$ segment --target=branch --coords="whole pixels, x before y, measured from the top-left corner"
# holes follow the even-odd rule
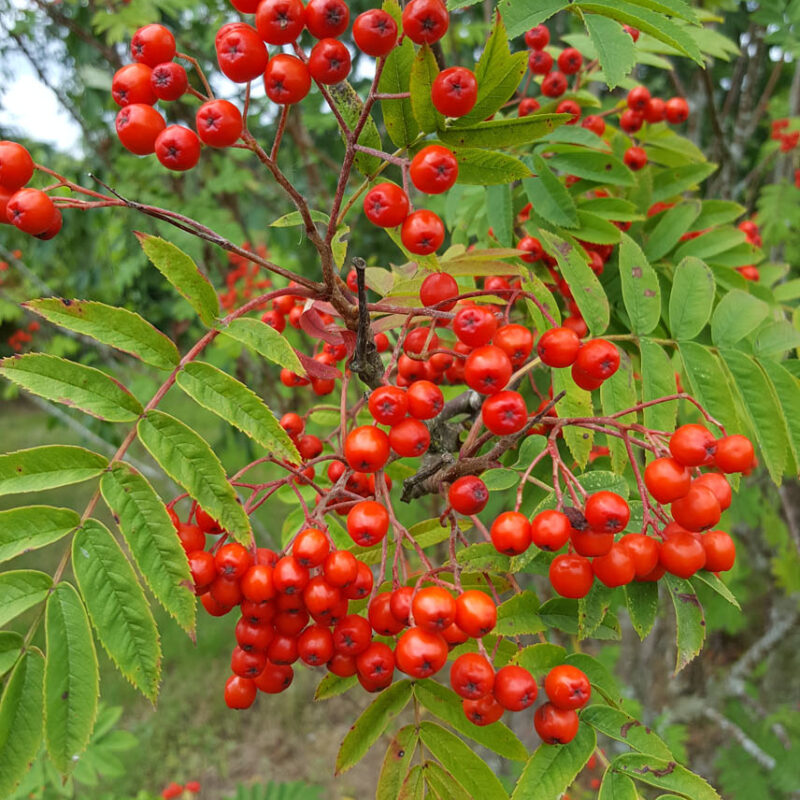
[[[356,373],[363,382],[373,389],[381,385],[384,371],[383,363],[377,350],[372,332],[367,300],[367,292],[365,282],[365,274],[366,264],[363,259],[357,257],[352,260],[356,271],[358,290],[358,316],[357,337],[355,351],[350,363],[350,368],[352,372]]]

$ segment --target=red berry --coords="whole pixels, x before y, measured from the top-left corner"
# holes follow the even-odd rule
[[[525,33],[525,42],[528,47],[533,50],[542,50],[550,43],[550,34],[548,28],[544,25],[540,24],[532,28]]]
[[[299,37],[305,25],[305,11],[301,0],[262,0],[257,6],[255,22],[259,34],[266,43],[274,45],[290,44]]]
[[[666,571],[686,580],[705,565],[706,557],[705,551],[701,541],[690,533],[678,533],[668,538],[661,545],[659,553],[659,561]]]
[[[430,194],[440,194],[451,188],[455,183],[458,176],[458,162],[452,151],[445,147],[438,145],[430,145],[420,150],[411,162],[409,175],[414,186],[420,191]]]
[[[157,137],[155,143],[155,153],[160,163],[173,171],[185,171],[194,167],[199,162],[201,147],[201,143],[196,133],[190,129],[179,125],[169,125]]]
[[[545,679],[544,688],[551,703],[557,708],[563,710],[576,710],[586,705],[591,695],[591,686],[588,678],[582,670],[570,665],[560,665],[550,670]]]
[[[221,28],[215,43],[218,63],[222,72],[231,80],[238,83],[246,83],[262,75],[268,63],[268,55],[264,43],[256,30],[248,25],[238,23],[233,27],[229,28],[223,33]]]
[[[451,485],[448,495],[448,500],[453,509],[457,512],[468,516],[480,513],[487,504],[489,497],[489,493],[483,481],[476,476],[468,475],[459,478]]]
[[[405,418],[408,408],[408,400],[406,392],[394,386],[380,386],[370,394],[368,402],[369,410],[376,422],[387,425],[393,425]]]
[[[188,78],[185,69],[182,65],[169,61],[156,65],[153,69],[151,76],[152,88],[158,99],[165,101],[174,101],[180,98],[186,91],[188,87]]]
[[[664,120],[666,115],[666,106],[664,101],[659,98],[651,97],[648,102],[644,110],[644,117],[647,122],[652,124],[660,122]]]
[[[694,424],[687,424],[678,428],[670,437],[669,448],[672,455],[679,463],[689,467],[705,465],[711,463],[716,453],[717,443],[710,431],[700,425]]]
[[[647,163],[647,154],[641,147],[632,146],[627,149],[622,157],[624,162],[632,171],[640,171]]]
[[[622,130],[628,133],[637,133],[641,128],[644,121],[644,115],[640,112],[627,109],[620,115],[620,126]]]
[[[647,465],[644,472],[644,479],[646,487],[655,500],[660,503],[669,503],[685,495],[688,491],[691,484],[691,475],[684,465],[673,458],[663,457],[654,460]]]
[[[525,117],[533,114],[541,108],[540,103],[535,98],[525,97],[520,102],[518,109],[518,117]]]
[[[455,621],[457,607],[455,599],[444,589],[440,587],[426,587],[417,591],[412,600],[412,613],[415,624],[424,631],[440,633]]]
[[[363,547],[371,546],[380,542],[387,534],[390,522],[388,513],[382,504],[368,500],[356,503],[349,512],[347,518],[347,529],[348,533],[355,543]]]
[[[305,24],[311,35],[318,39],[340,36],[346,30],[349,23],[350,11],[344,0],[309,0],[305,10]]]
[[[415,627],[408,630],[401,635],[396,646],[395,653],[396,666],[401,671],[415,678],[427,678],[441,670],[447,660],[448,646],[443,637],[437,633],[431,633]]]
[[[392,16],[382,9],[371,9],[355,17],[352,30],[354,40],[359,49],[366,54],[377,58],[388,55],[396,44],[398,32],[397,24]]]
[[[446,302],[458,296],[458,285],[456,281],[449,273],[438,272],[427,275],[423,281],[420,290],[420,300],[425,307],[437,306],[442,311],[450,311],[454,306],[456,301]]]
[[[372,426],[362,426],[354,429],[347,435],[344,445],[344,455],[351,468],[360,472],[375,472],[383,467],[389,457],[389,437],[379,428]]]
[[[330,553],[326,558],[323,567],[323,572],[325,580],[329,584],[334,587],[344,588],[353,582],[356,578],[358,574],[358,566],[357,561],[354,555],[348,551],[344,550],[338,550]]]
[[[268,565],[261,564],[257,564],[249,567],[242,577],[241,586],[242,593],[246,599],[254,603],[260,603],[275,597],[275,587],[273,579],[273,568]]]
[[[573,365],[581,347],[580,340],[573,330],[563,327],[549,329],[542,334],[537,345],[537,351],[543,363],[547,366],[561,368]]]
[[[486,657],[477,653],[464,653],[453,662],[450,672],[450,683],[452,688],[460,697],[475,700],[479,699],[489,694],[492,690],[495,678],[494,670]]]
[[[26,148],[16,142],[8,141],[0,141],[0,187],[10,191],[14,191],[24,186],[32,177],[34,170],[34,162]]]
[[[506,353],[498,347],[492,345],[488,345],[476,349],[468,357],[465,364],[464,373],[465,381],[470,388],[482,394],[495,394],[504,389],[510,379],[513,369],[511,361]]]
[[[679,124],[686,121],[689,115],[689,107],[687,101],[681,97],[675,97],[667,101],[665,107],[665,113],[667,121],[672,124]]]
[[[138,103],[153,105],[158,99],[153,89],[151,81],[152,69],[145,64],[133,63],[121,67],[113,76],[111,89],[112,97],[117,104],[123,107],[131,104]]]
[[[212,100],[202,105],[198,110],[195,117],[197,131],[200,138],[204,143],[216,147],[226,147],[235,143],[241,135],[243,126],[242,116],[237,107],[226,100]]]
[[[531,537],[533,544],[543,550],[554,551],[561,549],[569,540],[571,528],[569,518],[560,511],[547,509],[538,513],[531,521]]]
[[[435,252],[444,242],[445,234],[445,227],[439,216],[430,210],[422,209],[411,213],[402,222],[401,240],[404,247],[411,253],[417,255],[429,255]]]
[[[470,306],[458,310],[453,322],[453,330],[460,341],[471,347],[479,347],[486,344],[492,339],[497,327],[496,318],[489,308],[481,306]]]
[[[422,456],[428,449],[431,439],[429,429],[419,419],[407,418],[391,427],[389,435],[389,442],[392,450],[400,456],[412,458]]]
[[[547,75],[552,69],[554,62],[552,55],[544,50],[535,50],[529,54],[528,65],[531,73],[538,75]]]
[[[514,367],[520,366],[525,362],[532,351],[534,340],[532,332],[524,326],[516,324],[507,324],[498,329],[493,340],[493,344],[503,350],[509,357]]]
[[[559,55],[557,61],[559,69],[565,74],[573,74],[578,72],[582,66],[583,58],[581,54],[577,49],[571,47],[563,50]]]
[[[462,700],[462,706],[466,717],[474,724],[480,726],[484,726],[492,724],[498,721],[504,713],[504,709],[490,693],[485,696],[476,700],[466,698]]]
[[[280,424],[289,436],[293,438],[299,437],[303,432],[305,423],[299,415],[293,412],[288,412],[281,417]]]
[[[643,578],[652,572],[659,562],[659,544],[655,539],[644,534],[638,533],[630,533],[620,538],[619,545],[625,548],[632,559],[636,578]]]
[[[701,475],[693,481],[693,485],[701,485],[710,489],[716,497],[722,511],[726,510],[730,505],[732,501],[732,489],[725,476],[718,473],[709,472]]]
[[[364,617],[354,614],[346,616],[337,623],[333,631],[334,650],[342,654],[355,657],[366,650],[372,639],[372,630],[368,621]]]
[[[505,390],[487,397],[483,402],[482,411],[482,419],[488,430],[499,436],[505,436],[518,432],[526,425],[528,413],[524,399],[521,394],[515,391]]]
[[[700,531],[712,527],[718,523],[721,515],[721,509],[720,504],[714,492],[706,486],[694,482],[685,496],[673,502],[670,508],[673,517],[678,524],[690,531]]]
[[[523,514],[513,511],[508,511],[500,514],[494,521],[490,530],[491,539],[496,549],[500,552],[509,555],[517,555],[527,550],[531,542],[531,529],[529,521]]]
[[[630,518],[630,509],[625,499],[615,493],[608,491],[601,491],[591,495],[586,501],[584,513],[588,524],[594,531],[605,533],[617,533],[624,529]]]
[[[591,557],[603,556],[609,552],[614,542],[614,534],[606,532],[595,531],[589,528],[584,530],[572,529],[571,534],[571,540],[574,550],[582,556]]]
[[[625,585],[632,582],[636,576],[635,563],[628,549],[620,544],[613,544],[608,553],[593,560],[592,568],[595,575],[605,586],[614,587]]]
[[[193,582],[196,590],[203,589],[211,584],[217,575],[214,558],[212,554],[203,550],[198,550],[187,554],[188,559]]]
[[[536,681],[529,671],[517,665],[506,665],[496,672],[494,684],[493,694],[498,703],[505,709],[516,712],[526,709],[534,703],[538,694],[538,687]]]
[[[405,7],[402,17],[403,32],[413,42],[420,45],[424,43],[432,44],[442,38],[448,30],[449,22],[449,14],[442,0],[412,0]]]
[[[595,115],[588,115],[583,120],[581,124],[582,127],[590,130],[598,136],[603,136],[606,126],[603,118]]]
[[[273,569],[273,583],[276,590],[283,594],[300,594],[309,582],[309,570],[297,562],[293,556],[287,555],[279,559]]]
[[[712,530],[703,535],[701,541],[706,557],[704,568],[715,573],[729,570],[734,566],[736,553],[735,545],[732,539],[726,532],[719,530]]]
[[[322,84],[335,84],[344,80],[350,72],[351,66],[351,58],[346,46],[341,41],[331,38],[325,38],[316,43],[311,51],[308,62],[308,69],[313,79]]]
[[[408,216],[410,207],[408,197],[404,191],[395,184],[385,182],[377,184],[364,196],[364,210],[367,217],[373,224],[386,228],[401,225]]]
[[[517,249],[524,252],[520,257],[525,263],[534,263],[542,259],[544,254],[544,250],[539,240],[534,237],[525,236],[517,243]]]
[[[158,136],[166,126],[164,119],[159,112],[150,105],[142,104],[132,104],[122,108],[117,115],[115,125],[118,138],[125,148],[136,155],[148,155],[155,152],[155,143]]]
[[[295,56],[280,53],[269,61],[264,72],[264,82],[267,95],[273,102],[283,105],[295,104],[301,101],[309,92],[311,85],[311,76],[308,65]]]
[[[560,102],[556,108],[556,113],[563,114],[568,114],[572,115],[572,119],[566,122],[567,125],[575,125],[579,121],[581,113],[581,108],[578,103],[573,100],[564,100]]]
[[[553,71],[546,75],[541,84],[541,90],[543,95],[553,98],[561,96],[567,90],[567,79],[563,72],[557,71]]]
[[[137,30],[131,41],[131,55],[134,61],[142,63],[152,68],[162,63],[172,61],[176,53],[176,45],[174,36],[167,28],[159,24],[149,24]]]
[[[714,463],[723,473],[743,472],[749,469],[753,464],[755,457],[753,445],[747,437],[735,434],[720,438],[717,442],[716,451],[714,455]]]
[[[579,725],[579,719],[575,710],[561,710],[551,703],[546,703],[537,709],[534,715],[534,725],[538,734],[546,744],[566,744],[573,740],[577,733]]]
[[[321,625],[311,625],[302,632],[298,638],[298,653],[301,660],[311,666],[320,666],[327,663],[334,654],[333,636],[329,628]]]
[[[45,233],[53,223],[56,217],[56,209],[50,197],[45,193],[37,189],[26,188],[17,191],[11,196],[6,205],[6,216],[9,222],[25,233],[36,236]]]
[[[431,95],[433,104],[438,111],[447,117],[462,117],[469,113],[477,102],[478,88],[477,81],[473,72],[463,67],[451,67],[440,72],[434,80]]]
[[[245,678],[253,679],[259,675],[266,665],[266,653],[261,651],[253,650],[245,650],[237,646],[232,653],[231,664],[231,670],[235,674]]]
[[[464,633],[473,638],[481,638],[490,632],[495,627],[497,620],[497,610],[494,602],[490,596],[479,590],[466,590],[456,598],[456,610],[455,623]]]
[[[650,91],[645,86],[636,86],[629,91],[626,99],[628,108],[638,112],[645,112],[651,99]]]
[[[235,675],[228,678],[225,686],[224,697],[227,707],[234,709],[245,709],[250,707],[254,701],[257,693],[257,687],[253,680]]]
[[[549,580],[554,590],[561,596],[571,598],[580,598],[586,596],[592,587],[594,577],[589,560],[583,556],[570,554],[563,554],[555,557],[549,568]]]
[[[444,406],[444,400],[442,392],[434,383],[426,380],[419,380],[411,383],[407,390],[408,410],[410,415],[419,420],[431,419],[437,416]]]
[[[292,683],[294,672],[291,666],[287,665],[273,663],[268,661],[263,671],[254,681],[256,686],[259,690],[269,694],[276,694],[286,690]]]
[[[292,555],[301,566],[309,568],[317,567],[323,563],[330,550],[330,544],[328,538],[321,530],[314,528],[308,528],[301,531],[296,537],[292,546]]]
[[[393,594],[385,592],[377,594],[373,597],[368,606],[368,620],[377,634],[385,636],[392,636],[400,632],[407,623],[400,620],[392,613],[390,605],[393,598]],[[409,599],[409,609],[410,607],[410,597]]]
[[[579,349],[575,361],[575,366],[597,380],[605,381],[616,372],[620,364],[620,354],[615,345],[603,339],[595,339],[587,342]]]

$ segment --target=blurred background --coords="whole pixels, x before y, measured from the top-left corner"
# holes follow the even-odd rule
[[[126,61],[129,36],[142,24],[160,20],[178,34],[179,49],[199,58],[219,96],[241,100],[241,89],[215,74],[213,39],[218,26],[237,17],[228,3],[184,0],[0,0],[0,138],[21,141],[40,162],[89,187],[93,174],[127,198],[180,211],[235,241],[266,249],[274,261],[313,277],[318,273],[313,253],[296,228],[272,228],[268,225],[291,209],[246,152],[209,153],[189,174],[167,174],[154,159],[130,156],[113,135],[116,110],[109,93],[113,72]],[[800,490],[795,482],[777,488],[758,470],[744,482],[724,520],[741,553],[728,583],[742,605],[742,614],[715,596],[703,597],[709,638],[702,655],[674,679],[674,617],[665,612],[643,645],[623,615],[621,641],[586,645],[619,679],[631,708],[665,737],[673,750],[721,789],[726,800],[799,799],[800,679]],[[195,645],[162,613],[163,684],[157,711],[135,693],[101,652],[102,717],[90,749],[66,787],[42,760],[18,793],[19,797],[118,799],[157,797],[170,782],[199,781],[201,798],[234,797],[237,785],[261,787],[241,792],[241,798],[371,798],[383,751],[379,747],[342,778],[332,776],[338,743],[370,697],[358,692],[315,703],[312,698],[319,675],[300,669],[288,693],[260,701],[251,712],[228,712],[220,690],[228,673],[233,621],[200,615]],[[739,46],[736,53],[721,40],[707,74],[677,57],[670,71],[639,65],[636,77],[660,95],[685,94],[692,109],[688,135],[721,168],[705,184],[708,196],[737,200],[757,217],[769,261],[800,264],[800,190],[795,185],[796,152],[783,153],[769,135],[772,120],[789,117],[791,130],[800,130],[800,9],[777,2],[706,4],[719,17],[714,27]],[[160,232],[192,255],[224,296],[245,298],[261,279],[208,246],[131,212],[66,213],[64,231],[52,242],[40,242],[3,225],[0,231],[0,356],[40,349],[114,371],[140,399],[151,395],[158,376],[112,352],[38,321],[19,304],[26,299],[51,295],[92,299],[137,310],[184,348],[198,337],[190,310],[148,264],[131,232]],[[113,454],[121,435],[117,428],[25,395],[5,382],[0,387],[0,450],[9,451],[42,443],[75,443]],[[280,164],[300,191],[323,209],[335,184],[342,151],[333,120],[317,98],[292,109]],[[247,381],[277,413],[308,408],[313,399],[281,386],[276,371],[231,344],[215,344],[208,359]],[[252,444],[212,415],[180,401],[170,394],[163,408],[202,431],[229,470],[253,458]],[[444,49],[452,63],[469,64],[485,38],[494,4],[487,2],[455,14]],[[349,253],[383,265],[398,257],[388,238],[352,213]],[[458,242],[486,232],[485,212],[464,193],[439,208]],[[261,545],[276,546],[296,504],[293,495],[278,495],[257,513],[254,524]],[[268,143],[273,135],[274,109],[256,85],[251,108],[251,131]],[[52,490],[35,502],[76,506],[90,489]],[[141,449],[132,449],[133,462],[170,498],[176,490],[161,480]],[[428,499],[399,509],[407,525],[436,515]],[[187,97],[169,107],[169,121],[192,124],[196,105]],[[372,61],[353,52],[355,88],[369,80]],[[51,570],[49,549],[17,560],[19,566]],[[599,770],[583,774],[571,798],[591,797]],[[518,714],[510,723],[528,745],[534,742],[529,718]],[[339,418],[336,408],[322,409],[311,420],[321,428]],[[569,20],[561,14],[549,23],[554,33],[568,34]],[[514,766],[497,761],[498,774],[512,782]],[[369,0],[351,0],[352,16],[375,4]]]

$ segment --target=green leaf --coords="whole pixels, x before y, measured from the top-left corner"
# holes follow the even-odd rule
[[[27,506],[0,512],[0,562],[6,561],[24,553],[41,548],[60,539],[80,524],[80,517],[76,512],[70,509],[41,506]]]
[[[532,204],[536,214],[553,224],[570,228],[576,228],[579,224],[576,207],[573,199],[565,187],[552,172],[547,164],[541,156],[534,154],[531,158],[525,160],[535,174],[531,177],[523,180],[523,187],[529,200]],[[546,232],[540,230],[540,236]]]
[[[570,114],[548,114],[540,113],[520,118],[509,118],[489,120],[474,125],[448,129],[440,131],[440,138],[448,145],[467,147],[481,147],[493,149],[529,144],[569,120]]]
[[[538,643],[524,648],[517,653],[514,662],[528,670],[536,679],[541,678],[554,667],[564,663],[566,652],[563,647],[548,643]]]
[[[769,321],[758,330],[753,343],[753,352],[757,357],[767,359],[780,359],[785,352],[800,347],[800,331],[788,320],[782,319]]]
[[[500,14],[496,14],[494,25],[476,68],[475,72],[478,88],[477,100],[471,111],[456,122],[457,126],[476,124],[496,113],[515,93],[525,72],[527,65],[527,52],[521,52],[511,54],[504,22]]]
[[[80,447],[64,445],[53,445],[30,448],[0,455],[0,496],[10,494],[25,493],[50,489],[82,482],[98,475],[106,468],[108,462],[105,457]]]
[[[406,725],[395,734],[387,749],[377,783],[375,800],[396,800],[403,782],[409,770],[410,764],[419,740],[419,733],[414,725]]]
[[[637,781],[659,788],[676,792],[682,796],[696,800],[720,800],[720,796],[704,779],[671,760],[658,759],[651,756],[629,753],[616,757],[611,766],[615,770],[629,776]]]
[[[632,624],[640,639],[644,640],[653,627],[658,611],[658,584],[654,582],[633,582],[624,587],[627,608]]]
[[[554,296],[541,280],[530,271],[527,277],[523,279],[522,284],[523,290],[532,294],[538,300],[538,305],[528,298],[525,299],[525,304],[536,331],[542,332],[553,326],[545,317],[541,309],[546,310],[554,321],[556,327],[561,323],[561,315]]]
[[[0,797],[9,797],[29,769],[39,750],[43,731],[43,685],[44,659],[40,651],[32,648],[24,654],[11,675],[0,700]]]
[[[32,300],[22,305],[58,326],[93,338],[103,344],[130,354],[144,362],[162,369],[172,369],[181,359],[175,343],[135,312],[93,301],[52,298]]]
[[[303,216],[298,209],[283,215],[268,225],[270,227],[283,228],[294,227],[306,224]],[[309,216],[313,222],[325,224],[329,223],[330,219],[329,215],[324,212],[313,209],[309,209]]]
[[[719,255],[736,249],[741,245],[746,245],[745,235],[740,231],[730,227],[723,227],[706,232],[681,244],[674,254],[674,258],[678,260],[690,255],[716,262],[719,262]],[[746,249],[745,253],[749,256],[750,250]]]
[[[681,166],[663,170],[653,176],[654,185],[651,202],[658,202],[665,201],[693,187],[698,185],[716,169],[716,165],[707,163],[700,163]]]
[[[329,699],[333,697],[341,695],[357,684],[357,679],[355,675],[344,677],[337,676],[332,673],[328,673],[319,683],[314,695],[314,700],[319,701]]]
[[[737,350],[721,350],[721,355],[733,378],[733,386],[740,397],[751,421],[764,462],[774,482],[780,483],[787,461],[787,446],[788,435],[779,404],[772,385],[757,362],[751,357]]]
[[[568,6],[567,0],[501,0],[498,6],[508,28],[508,35],[513,38],[534,27]]]
[[[500,604],[497,609],[497,623],[493,632],[499,635],[512,636],[537,633],[546,630],[545,626],[538,615],[539,603],[538,599],[533,591],[526,589]]]
[[[391,720],[407,705],[412,695],[412,683],[407,680],[401,680],[381,692],[355,722],[345,737],[339,750],[336,761],[336,774],[339,775],[358,763],[361,759],[382,734]]]
[[[70,773],[89,742],[96,718],[99,689],[99,669],[87,613],[76,590],[71,584],[64,582],[56,586],[47,601],[45,622],[46,638],[46,659],[44,681],[45,705],[45,737],[49,756],[56,768],[64,775]]]
[[[621,239],[621,232],[614,224],[603,218],[578,208],[579,227],[573,231],[561,231],[591,244],[618,244]]]
[[[729,588],[713,573],[702,570],[694,574],[691,579],[692,584],[697,588],[699,583],[706,585],[732,605],[741,611],[741,606]]]
[[[611,90],[622,82],[632,69],[635,63],[635,54],[633,40],[618,23],[604,16],[593,14],[584,14],[584,21],[588,33],[595,47],[606,83]]]
[[[270,326],[254,318],[238,318],[221,330],[222,333],[235,339],[270,361],[288,369],[300,375],[304,375],[305,371],[296,353],[285,337]]]
[[[457,562],[472,570],[486,570],[497,573],[511,571],[511,559],[507,556],[498,552],[491,542],[481,542],[458,550],[456,556]]]
[[[15,632],[5,631],[0,631],[0,677],[6,674],[16,663],[23,646],[23,639],[21,635]]]
[[[397,800],[423,800],[425,793],[424,773],[421,765],[415,765],[409,772],[402,784]]]
[[[638,212],[635,205],[626,200],[619,198],[603,197],[592,198],[581,203],[580,208],[585,211],[590,212],[605,219],[617,221],[638,221],[643,218]]]
[[[0,374],[30,392],[51,401],[74,407],[100,419],[112,422],[126,422],[135,420],[142,410],[142,406],[122,384],[95,368],[43,353],[30,353],[4,358],[0,364]]]
[[[504,491],[517,485],[521,477],[513,469],[503,468],[493,468],[481,474],[481,478],[489,491]]]
[[[588,761],[596,746],[596,736],[593,728],[587,725],[580,725],[574,739],[566,745],[554,746],[541,744],[527,763],[511,796],[513,800],[558,800]]]
[[[93,625],[101,643],[122,674],[153,703],[156,699],[160,677],[161,650],[157,628],[143,591],[130,564],[113,536],[100,522],[89,518],[74,536],[72,547],[72,564],[79,588]]]
[[[499,184],[509,184],[530,176],[530,171],[526,165],[516,157],[497,151],[463,147],[452,149],[458,163],[458,175],[457,182],[461,184],[489,186]]]
[[[559,369],[552,372],[552,380],[554,396],[566,391],[565,396],[556,403],[556,410],[559,417],[583,417],[592,416],[593,412],[591,393],[584,390],[576,385],[568,369]],[[593,431],[569,425],[562,430],[565,440],[572,454],[582,468],[587,464],[594,440]]]
[[[769,313],[769,308],[765,302],[744,291],[735,289],[725,294],[715,309],[711,321],[711,334],[713,342],[720,347],[729,347],[735,344],[756,329]]]
[[[449,771],[445,770],[441,765],[433,761],[426,761],[423,765],[423,773],[429,792],[428,796],[433,800],[473,800],[474,795],[470,795]]]
[[[196,311],[202,322],[211,327],[220,312],[218,296],[210,282],[200,271],[190,256],[171,243],[159,237],[137,232],[137,237],[147,257],[153,264]]]
[[[349,82],[345,80],[327,87],[331,98],[338,111],[350,130],[354,129],[360,119],[363,109],[363,102],[358,94]],[[370,113],[358,138],[358,144],[372,149],[381,150],[382,145],[381,137],[374,120]],[[381,165],[381,161],[378,157],[362,152],[357,152],[354,161],[356,167],[363,174],[369,176],[373,175]]]
[[[194,631],[195,622],[195,603],[188,561],[163,502],[146,479],[132,467],[123,463],[117,463],[103,476],[100,487],[102,495],[123,535],[135,562],[153,594],[166,611],[188,632]]]
[[[554,154],[546,161],[551,167],[597,183],[624,186],[630,186],[635,182],[631,172],[620,159],[611,154],[597,150],[565,144],[545,148]]]
[[[613,591],[598,581],[595,581],[589,593],[578,601],[578,639],[584,639],[589,637],[600,627],[610,608]]]
[[[500,244],[505,247],[511,247],[513,243],[513,231],[514,221],[511,186],[506,184],[486,186],[486,210],[488,222]]]
[[[406,37],[401,44],[393,48],[386,59],[378,87],[379,92],[387,94],[397,94],[409,91],[411,71],[415,56],[414,44]],[[414,116],[410,98],[380,100],[387,133],[396,147],[401,148],[410,145],[419,135],[419,126]],[[384,10],[390,4],[399,11],[399,7],[394,0],[390,0],[384,3]]]
[[[609,303],[602,286],[578,247],[545,230],[540,230],[539,236],[546,250],[557,259],[559,269],[571,290],[575,301],[590,331],[596,336],[602,334],[608,327],[610,316]]]
[[[689,380],[691,392],[712,416],[719,420],[725,425],[737,431],[742,430],[742,424],[739,420],[729,379],[722,367],[719,358],[706,347],[693,342],[684,342],[679,345],[679,350]]]
[[[616,772],[609,768],[604,774],[600,788],[597,800],[639,800],[639,795],[633,782],[629,777]]]
[[[652,36],[688,56],[701,66],[704,64],[702,55],[693,38],[683,29],[660,13],[654,12],[623,0],[582,0],[576,4],[584,13],[593,13],[608,17],[633,27]]]
[[[691,584],[687,581],[666,573],[664,578],[674,605],[677,624],[677,649],[676,674],[698,655],[703,645],[706,627],[703,610],[699,600]]]
[[[177,375],[176,381],[182,390],[200,405],[216,414],[231,425],[240,430],[270,453],[296,464],[301,460],[294,444],[266,404],[247,386],[218,368],[207,363],[195,361],[187,364]]]
[[[604,414],[609,415],[633,407],[638,402],[637,389],[634,381],[632,364],[629,356],[624,351],[620,351],[620,368],[600,386],[601,403]],[[607,439],[610,452],[612,471],[622,475],[630,462],[623,440],[610,436]],[[620,422],[631,423],[636,421],[636,413],[625,415],[619,418]]]
[[[577,636],[579,631],[578,614],[578,601],[566,598],[556,597],[545,602],[540,609],[540,617],[548,627],[554,627],[569,634]],[[603,620],[600,626],[595,630],[593,638],[600,639],[620,639],[619,623],[615,616],[609,612]]]
[[[141,442],[161,467],[176,483],[180,484],[201,507],[238,541],[246,544],[250,542],[252,536],[248,518],[233,489],[218,458],[206,441],[190,428],[170,415],[154,410],[146,413],[137,425]]]
[[[624,304],[630,318],[632,332],[639,334],[648,334],[656,327],[660,319],[661,307],[660,285],[656,274],[644,254],[634,240],[623,233],[619,253],[619,270]]]
[[[635,750],[659,758],[672,759],[673,755],[666,743],[656,734],[633,717],[622,711],[603,705],[592,705],[581,711],[581,721],[593,727],[599,732],[625,744]]]
[[[504,757],[516,761],[524,760],[529,756],[526,748],[513,732],[500,721],[483,727],[476,726],[465,717],[460,699],[453,691],[430,679],[414,682],[414,693],[420,703],[434,715],[462,734]]]
[[[641,338],[639,342],[642,378],[642,398],[644,402],[655,400],[676,393],[676,387],[674,370],[671,361],[662,347],[658,344],[646,338]],[[644,424],[650,429],[673,432],[677,413],[677,401],[671,401],[646,407],[643,411]]]
[[[52,584],[52,580],[50,576],[43,572],[31,570],[12,570],[0,574],[0,626],[4,625],[28,609],[45,599]]]
[[[693,257],[687,257],[677,265],[674,275],[669,304],[669,312],[670,328],[674,337],[680,340],[694,339],[702,330],[710,319],[715,292],[715,283],[713,273],[703,261]]]
[[[471,798],[480,797],[489,800],[507,800],[508,796],[492,769],[459,738],[437,724],[423,721],[420,726],[420,735],[422,742],[446,769],[456,777],[457,782],[467,790]]]
[[[669,253],[679,242],[681,238],[688,230],[700,213],[701,206],[699,201],[691,201],[687,202],[681,202],[659,215],[658,221],[647,239],[645,247],[645,255],[652,261],[657,261]]]
[[[425,133],[430,133],[444,128],[444,117],[434,106],[432,100],[432,85],[439,72],[439,68],[430,47],[426,43],[418,50],[411,68],[410,83],[410,99],[412,110],[420,129]]]
[[[789,433],[788,444],[794,456],[796,463],[800,463],[800,381],[780,364],[766,360],[761,362],[761,366],[771,381],[783,412],[784,419]]]

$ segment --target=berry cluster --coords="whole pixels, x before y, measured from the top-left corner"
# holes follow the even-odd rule
[[[188,799],[191,795],[199,793],[201,789],[201,784],[196,781],[188,781],[184,786],[173,781],[168,784],[162,791],[160,796],[164,800],[175,800],[175,798],[184,798]]]
[[[771,139],[780,142],[780,152],[786,153],[796,148],[800,140],[800,130],[788,131],[791,123],[789,119],[783,118],[771,121]]]
[[[40,326],[39,322],[33,320],[27,326],[27,328],[19,328],[13,331],[7,341],[10,348],[15,352],[19,353],[28,345],[33,341],[33,334],[39,330]]]
[[[550,564],[549,577],[554,590],[564,597],[579,598],[587,595],[596,579],[609,588],[637,581],[656,581],[666,572],[685,579],[701,569],[716,572],[731,570],[735,560],[735,546],[730,536],[722,530],[711,530],[731,503],[732,490],[724,474],[750,471],[755,464],[752,443],[742,435],[731,435],[716,439],[703,425],[687,424],[677,429],[669,439],[669,454],[653,459],[645,468],[643,482],[656,504],[670,505],[669,516],[657,509],[662,527],[650,522],[659,538],[647,535],[647,523],[641,533],[627,533],[616,539],[628,526],[631,514],[627,501],[615,492],[599,491],[587,497],[583,509],[568,507],[562,511],[549,509],[540,512],[530,521],[518,511],[504,511],[493,522],[490,531],[492,542],[498,551],[507,555],[520,555],[533,544],[541,550],[557,552],[569,543],[569,552],[557,555]],[[716,471],[700,473],[701,466],[714,466]]]
[[[231,310],[260,294],[272,285],[272,281],[268,278],[263,276],[263,271],[259,265],[250,261],[245,257],[234,253],[228,253],[228,259],[231,267],[225,277],[226,292],[220,292],[220,304],[224,310]],[[249,241],[242,244],[242,250],[254,252],[261,258],[268,258],[268,252],[265,245],[259,245],[252,251]]]
[[[43,240],[51,240],[62,228],[62,214],[45,191],[25,186],[30,182],[36,167],[28,150],[20,144],[10,141],[0,141],[0,223],[13,225],[23,232]]]

